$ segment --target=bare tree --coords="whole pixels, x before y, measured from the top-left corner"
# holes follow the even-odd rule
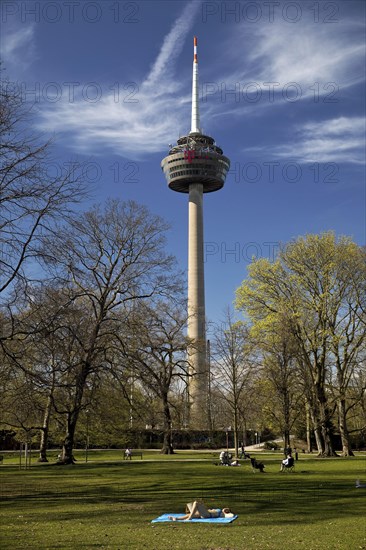
[[[67,308],[67,295],[61,291],[50,286],[46,286],[41,289],[34,288],[32,292],[32,299],[29,304],[24,304],[17,314],[12,316],[13,335],[3,347],[4,360],[9,365],[8,386],[4,391],[4,397],[1,402],[4,407],[3,422],[8,425],[27,431],[40,431],[40,455],[39,460],[43,462],[47,461],[47,450],[49,430],[51,415],[54,409],[55,392],[64,385],[63,376],[65,361],[65,327],[72,314],[72,307]]]
[[[213,366],[215,388],[219,391],[222,397],[228,405],[233,424],[235,454],[238,456],[238,438],[240,419],[240,412],[242,409],[242,402],[247,399],[246,391],[248,390],[252,378],[255,371],[255,363],[251,354],[251,346],[249,342],[247,327],[242,323],[235,322],[232,311],[228,310],[226,314],[225,320],[215,331],[215,335],[213,347],[214,368]]]
[[[128,322],[130,338],[123,349],[123,354],[127,360],[132,373],[141,384],[160,400],[163,422],[164,441],[161,453],[170,454],[174,453],[172,438],[172,402],[170,398],[174,381],[178,379],[185,383],[188,372],[188,366],[186,358],[187,342],[183,331],[186,325],[186,309],[181,303],[171,300],[166,300],[155,303],[151,302],[139,305],[133,312]]]
[[[40,237],[53,228],[55,222],[61,215],[63,219],[68,215],[71,205],[77,203],[85,194],[85,186],[82,182],[82,167],[77,168],[75,164],[72,169],[61,169],[51,155],[50,142],[43,142],[32,130],[31,110],[24,104],[20,93],[14,90],[6,79],[0,87],[0,296],[8,291],[21,279],[25,287],[29,282],[30,275],[26,270],[31,260],[37,258],[39,254],[38,246]],[[56,175],[50,173],[56,169]]]
[[[53,232],[57,220],[68,218],[74,205],[86,196],[86,187],[83,181],[83,167],[75,163],[71,168],[60,167],[52,156],[51,141],[44,142],[32,129],[32,110],[23,102],[21,94],[4,78],[0,86],[0,314],[3,320],[0,329],[0,350],[8,363],[12,381],[23,377],[30,382],[32,368],[25,350],[30,343],[31,336],[28,332],[32,327],[27,321],[35,283],[44,279],[45,275],[38,263],[41,254],[40,245],[43,236]]]
[[[91,210],[70,221],[67,226],[59,228],[52,237],[44,239],[43,256],[50,272],[66,294],[68,302],[69,322],[61,329],[67,333],[65,355],[65,376],[67,380],[67,395],[63,407],[56,405],[58,412],[66,415],[66,432],[62,453],[62,461],[67,464],[73,461],[72,454],[76,426],[81,410],[86,407],[84,392],[101,368],[107,368],[114,355],[112,351],[125,333],[124,326],[128,318],[133,302],[171,291],[176,283],[173,274],[174,259],[165,253],[164,248],[167,225],[162,219],[149,213],[148,209],[133,202],[123,203],[117,200],[109,200],[104,208],[96,206]]]

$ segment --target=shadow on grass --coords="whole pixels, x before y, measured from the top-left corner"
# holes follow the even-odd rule
[[[3,504],[14,514],[46,514],[47,521],[73,520],[76,513],[81,522],[96,519],[127,523],[137,518],[144,521],[166,512],[179,512],[184,510],[185,503],[200,497],[210,506],[231,506],[239,516],[263,526],[267,525],[297,523],[310,524],[321,517],[325,522],[337,518],[364,517],[365,494],[354,486],[354,473],[347,470],[348,466],[344,462],[332,466],[332,471],[318,467],[319,472],[311,465],[307,471],[303,465],[303,473],[299,467],[294,474],[283,475],[278,472],[271,472],[265,475],[253,474],[249,468],[216,468],[207,464],[187,463],[178,465],[173,463],[119,463],[91,464],[58,467],[42,466],[25,472],[14,469],[8,472],[0,487]],[[360,471],[365,465],[361,463],[353,471]]]

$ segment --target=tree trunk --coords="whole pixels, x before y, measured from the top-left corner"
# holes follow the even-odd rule
[[[235,458],[239,458],[239,451],[238,446],[239,448],[238,437],[238,410],[236,406],[235,405],[234,412],[234,424],[233,428],[234,436],[234,446]]]
[[[79,414],[74,411],[68,414],[67,419],[67,429],[65,439],[64,439],[60,462],[64,464],[74,464],[75,460],[73,455],[74,439],[75,432],[78,415]]]
[[[319,423],[317,411],[315,411],[309,404],[309,410],[313,426],[315,439],[317,447],[318,455],[318,456],[322,456],[324,451],[324,446],[322,438],[321,431]]]
[[[48,436],[48,426],[46,427],[43,426],[41,430],[40,447],[38,462],[48,462],[47,454]]]
[[[314,434],[316,442],[318,454],[318,456],[322,456],[325,450],[322,436],[320,427],[316,426],[314,428]]]
[[[164,431],[163,446],[161,450],[161,454],[174,454],[173,444],[172,444],[171,421],[171,417],[167,393],[162,396],[163,401],[164,423]]]
[[[48,462],[47,455],[48,438],[49,432],[49,424],[51,412],[52,404],[52,399],[50,394],[47,400],[46,408],[44,413],[43,424],[41,431],[40,449],[40,453],[39,457],[38,462]]]
[[[330,417],[331,416],[327,405],[327,398],[324,389],[322,376],[319,375],[316,383],[315,384],[315,394],[317,401],[317,405],[318,419],[317,426],[319,426],[322,440],[322,452],[318,453],[318,456],[325,457],[334,456],[338,456],[334,450],[333,446],[332,435],[333,429]],[[320,371],[323,372],[324,368]]]
[[[308,401],[306,398],[305,402],[306,416],[306,431],[307,449],[308,453],[312,453],[311,431],[311,423],[310,406]]]
[[[332,434],[332,425],[330,419],[329,411],[326,404],[325,400],[320,403],[319,412],[320,410],[320,421],[321,431],[324,449],[320,456],[325,457],[334,456],[338,456],[333,447]]]
[[[339,428],[341,437],[342,445],[342,456],[354,456],[351,446],[350,439],[347,427],[346,412],[346,404],[344,398],[340,398],[338,401]]]
[[[243,422],[243,436],[242,441],[244,448],[247,444],[247,425],[244,417]]]
[[[284,443],[284,449],[286,449],[290,447],[290,432],[287,427],[286,429],[285,427],[283,435]]]
[[[89,365],[85,363],[77,378],[76,385],[76,390],[73,404],[73,408],[67,415],[67,426],[66,435],[63,444],[61,459],[61,463],[66,464],[72,464],[76,461],[73,456],[74,439],[76,426],[81,408],[84,390],[87,377],[89,373]]]
[[[284,356],[283,363],[281,360],[280,362],[282,373],[281,378],[280,393],[282,401],[283,427],[284,444],[284,448],[290,448],[290,433],[291,411],[290,399],[289,390],[289,375],[288,377],[289,362],[285,356],[286,351],[284,349]]]

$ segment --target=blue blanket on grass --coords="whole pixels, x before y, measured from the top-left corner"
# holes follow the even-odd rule
[[[184,520],[174,523],[194,523],[198,522],[202,523],[206,523],[225,524],[230,523],[235,520],[239,516],[235,515],[233,517],[225,518],[226,517],[210,518],[196,518],[189,520]],[[180,514],[168,513],[162,515],[155,519],[153,519],[151,523],[166,522],[174,522],[174,520],[169,519],[169,516],[176,517],[180,517],[186,514]]]

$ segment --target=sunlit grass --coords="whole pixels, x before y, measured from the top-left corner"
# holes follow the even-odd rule
[[[355,480],[359,478],[366,481],[366,467],[365,456],[348,459],[320,459],[307,455],[300,457],[294,473],[278,473],[281,455],[270,453],[261,456],[266,465],[266,474],[252,473],[248,460],[239,468],[215,467],[213,453],[180,452],[172,457],[165,457],[156,452],[145,452],[143,460],[123,461],[119,451],[89,451],[87,464],[83,453],[78,453],[76,466],[57,466],[53,464],[33,464],[30,470],[21,470],[7,458],[0,469],[1,481],[1,521],[0,548],[5,549],[67,549],[90,548],[168,550],[243,550],[282,549],[286,547],[311,550],[355,549],[366,548],[365,506],[366,500],[366,489],[355,489]],[[228,505],[240,516],[235,522],[225,526],[194,524],[151,524],[151,520],[162,513],[183,511],[185,503],[199,497],[209,505],[221,506]]]

